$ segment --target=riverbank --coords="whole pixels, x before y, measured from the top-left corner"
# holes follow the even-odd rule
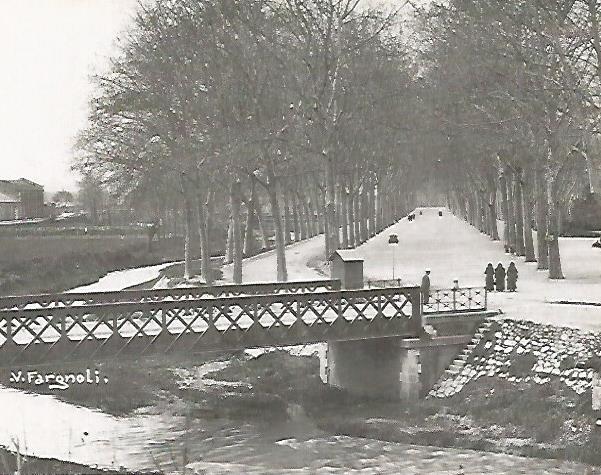
[[[60,292],[70,288],[83,286],[97,281],[110,272],[126,269],[160,264],[181,259],[182,245],[180,239],[168,239],[155,242],[149,252],[147,245],[147,239],[142,237],[97,236],[77,236],[72,238],[56,237],[31,237],[20,239],[0,238],[0,296]]]
[[[89,466],[59,460],[34,457],[24,457],[15,451],[11,451],[4,448],[0,447],[0,473],[24,475],[45,474],[80,475],[84,474],[89,475],[122,475],[126,473],[129,475],[154,475],[150,472],[125,472],[122,470],[111,470],[94,468]]]

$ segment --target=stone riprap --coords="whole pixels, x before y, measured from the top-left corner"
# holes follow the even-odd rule
[[[527,321],[499,320],[480,329],[482,336],[452,364],[428,395],[428,397],[447,398],[459,393],[467,384],[482,377],[496,377],[516,383],[527,383],[546,384],[556,377],[579,395],[591,390],[594,371],[591,367],[592,359],[601,357],[601,334],[588,331],[539,324]]]

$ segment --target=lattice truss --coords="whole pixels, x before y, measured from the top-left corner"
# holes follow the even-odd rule
[[[125,302],[136,303],[196,300],[203,298],[214,298],[251,295],[303,293],[322,291],[340,290],[340,280],[318,280],[316,281],[280,282],[272,283],[203,286],[171,289],[137,290],[108,292],[50,294],[0,298],[0,310],[18,310],[91,305]]]
[[[417,289],[396,288],[363,290],[261,295],[192,300],[92,305],[66,308],[46,308],[15,310],[0,312],[0,349],[13,348],[20,356],[41,345],[50,351],[60,348],[63,353],[76,353],[80,350],[91,351],[89,357],[111,344],[111,353],[116,355],[134,343],[142,353],[161,342],[161,351],[170,351],[186,340],[185,347],[205,346],[218,349],[220,341],[235,342],[242,347],[267,342],[276,345],[288,337],[299,342],[326,334],[331,328],[343,333],[354,326],[387,325],[400,320],[405,322],[412,317],[412,299],[416,303]]]

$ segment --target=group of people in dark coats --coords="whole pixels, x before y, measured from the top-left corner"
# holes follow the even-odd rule
[[[517,289],[518,271],[513,261],[506,270],[500,262],[494,269],[492,263],[488,263],[484,274],[486,275],[485,286],[487,291],[495,291],[503,292],[505,289],[505,280],[507,280],[507,289],[511,292],[515,292]]]

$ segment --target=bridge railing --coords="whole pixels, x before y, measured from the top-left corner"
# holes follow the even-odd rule
[[[32,308],[0,311],[0,362],[4,364],[44,362],[55,358],[86,359],[94,357],[116,357],[122,354],[141,355],[160,352],[187,352],[210,351],[265,346],[298,344],[339,339],[343,340],[399,335],[415,335],[421,325],[419,287],[407,288],[332,291],[288,294],[252,295],[214,299],[102,304],[67,307]]]
[[[303,293],[310,292],[340,290],[341,284],[339,280],[317,280],[313,281],[307,281],[243,284],[233,284],[166,289],[144,290],[129,290],[110,292],[63,293],[4,297],[0,298],[0,310],[19,310],[31,308],[70,307],[76,306],[133,302],[137,303],[163,301],[168,300],[178,301],[185,300],[194,300],[204,298],[215,298],[262,294],[287,293]]]
[[[449,313],[481,312],[487,310],[487,292],[485,288],[481,287],[461,287],[454,289],[438,289],[430,291],[427,301],[422,297],[422,313],[426,315],[434,313],[442,314]]]
[[[366,286],[369,288],[381,288],[400,287],[402,286],[401,279],[370,279],[366,281]]]

